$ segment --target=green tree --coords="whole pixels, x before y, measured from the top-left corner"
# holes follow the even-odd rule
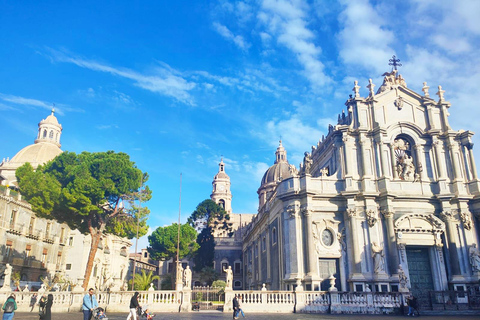
[[[61,223],[67,223],[71,229],[76,229],[85,234],[90,234],[92,239],[82,288],[86,289],[92,271],[94,258],[102,235],[107,234],[115,234],[122,237],[132,238],[136,236],[137,223],[139,227],[138,235],[142,236],[149,230],[146,221],[149,212],[147,208],[141,209],[133,204],[136,200],[147,201],[151,198],[151,191],[145,184],[149,176],[136,167],[127,154],[110,151],[95,153],[84,152],[78,155],[72,152],[65,152],[43,166],[39,166],[35,172],[29,162],[17,169],[16,174],[21,193],[31,205],[34,212],[41,217],[49,219],[54,219]]]
[[[157,275],[153,276],[153,271],[149,271],[148,275],[145,271],[146,270],[141,270],[141,274],[136,273],[134,277],[135,278],[133,291],[134,290],[144,291],[149,288],[151,283],[156,280],[160,279],[161,278]],[[130,287],[132,283],[132,280],[129,281]]]
[[[178,223],[175,223],[165,227],[159,227],[148,236],[149,244],[148,250],[152,259],[159,260],[166,260],[173,259],[176,266],[177,262]],[[187,256],[193,256],[199,247],[196,241],[197,234],[195,229],[188,224],[180,224],[179,260]],[[171,274],[171,278],[169,282],[171,286],[170,288],[173,289],[175,284],[174,275],[177,269],[173,267],[173,271]]]
[[[207,285],[210,285],[217,280],[219,275],[218,274],[213,267],[205,267],[201,269],[199,273],[200,280]]]
[[[188,223],[200,231],[197,238],[197,243],[201,246],[194,257],[195,266],[194,271],[200,271],[206,267],[212,268],[213,265],[215,245],[214,236],[214,231],[220,229],[228,231],[230,237],[232,234],[232,223],[229,222],[230,218],[227,212],[220,206],[210,199],[207,199],[200,203],[188,219]]]

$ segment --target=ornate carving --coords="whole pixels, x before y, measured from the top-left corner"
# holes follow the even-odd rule
[[[396,170],[398,175],[401,179],[407,181],[415,181],[415,166],[413,163],[413,158],[409,155],[410,151],[410,146],[409,142],[401,138],[395,140],[393,145],[396,158]]]
[[[397,243],[397,248],[400,253],[401,260],[404,261],[405,261],[405,253],[406,245],[403,243]]]
[[[439,84],[438,88],[438,92],[436,93],[439,97],[439,101],[444,101],[444,94],[445,90],[442,90],[442,88]]]
[[[349,218],[356,217],[357,215],[356,209],[355,208],[351,208],[346,210],[347,215]]]
[[[337,234],[337,239],[340,245],[341,252],[342,251],[346,251],[347,247],[345,240],[346,237],[345,232],[345,228],[344,228],[339,232]]]
[[[367,87],[369,90],[369,97],[373,97],[375,95],[374,90],[375,84],[373,84],[372,79],[369,79],[369,85],[368,83]]]
[[[354,82],[354,88],[351,90],[354,91],[355,95],[354,94],[355,98],[360,97],[359,91],[360,87],[359,85],[358,87],[358,82],[356,79]]]
[[[472,221],[471,216],[469,212],[465,212],[461,211],[460,213],[460,217],[464,227],[467,230],[471,230],[472,226]]]
[[[455,220],[454,213],[451,211],[442,211],[439,216],[440,216],[441,219],[446,222]]]
[[[407,87],[406,83],[402,76],[399,74],[397,77],[397,70],[393,70],[393,71],[389,73],[387,72],[383,74],[384,78],[383,84],[380,87],[377,92],[377,94],[389,90],[395,85],[400,85],[406,87]]]
[[[300,206],[300,210],[303,215],[306,216],[310,215],[311,214],[313,210],[309,209],[308,205],[307,204],[303,204],[305,205]]]
[[[320,169],[320,175],[323,176],[328,176],[329,172],[329,171],[327,167],[323,167],[325,168]]]
[[[422,91],[424,92],[424,96],[428,98],[429,96],[430,98],[429,93],[429,86],[427,86],[427,82],[423,82],[423,84]]]
[[[379,245],[375,242],[372,242],[371,248],[372,252],[372,256],[374,261],[374,272],[377,273],[384,273],[385,271],[385,256],[384,252],[383,247]]]
[[[473,272],[480,272],[480,253],[476,246],[475,242],[469,249],[469,255],[471,267]]]
[[[374,210],[370,210],[372,209],[368,210],[367,209],[366,214],[365,212],[366,216],[367,222],[370,227],[373,227],[376,223],[378,219],[377,218],[377,212]]]
[[[304,153],[303,166],[303,173],[308,174],[310,174],[311,168],[312,163],[313,165],[313,161],[311,156],[310,153],[306,152]]]
[[[299,206],[298,204],[294,204],[292,205],[288,205],[285,209],[285,210],[288,214],[289,215],[289,219],[293,219],[297,217],[299,210]]]
[[[403,98],[400,96],[394,101],[394,105],[398,108],[396,109],[401,110],[403,108],[404,104]]]
[[[399,281],[401,292],[407,290],[407,285],[408,279],[401,265],[399,265],[398,271]]]

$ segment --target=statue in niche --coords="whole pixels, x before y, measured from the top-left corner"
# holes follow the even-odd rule
[[[400,288],[400,290],[398,291],[403,292],[408,291],[407,286],[408,279],[401,265],[399,265],[398,272]]]
[[[385,257],[383,247],[382,247],[375,242],[372,242],[371,248],[372,252],[372,256],[374,260],[374,272],[377,273],[384,273],[385,271]]]
[[[410,149],[409,143],[403,139],[399,138],[394,141],[394,148],[397,161],[396,166],[396,170],[398,175],[402,180],[409,181],[414,181],[416,177],[415,172],[415,166],[413,162],[413,158],[406,152]]]
[[[476,246],[475,242],[469,249],[469,255],[471,266],[473,272],[480,272],[480,253]]]

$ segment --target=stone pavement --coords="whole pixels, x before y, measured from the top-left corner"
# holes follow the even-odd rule
[[[272,319],[279,320],[307,320],[311,319],[332,320],[344,320],[348,319],[373,320],[399,319],[404,318],[410,319],[410,317],[395,315],[341,315],[319,314],[276,314],[270,313],[268,314],[246,314],[245,320],[255,319],[262,320]],[[222,319],[227,320],[232,319],[231,313],[214,312],[200,311],[201,312],[181,313],[160,313],[153,319],[158,320],[199,320]],[[431,315],[425,315],[420,318],[434,320],[475,319],[479,319],[478,315],[451,315],[447,316]],[[52,313],[52,320],[83,320],[83,314],[79,312],[77,313]],[[36,312],[30,313],[16,313],[13,320],[38,320],[39,318]],[[109,320],[126,320],[127,313],[108,313]],[[145,320],[144,317],[138,320]]]

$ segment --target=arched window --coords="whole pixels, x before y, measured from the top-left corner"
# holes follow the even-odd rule
[[[127,249],[124,245],[124,247],[122,247],[120,251],[120,255],[124,257],[127,257]]]
[[[275,245],[277,242],[277,234],[275,226],[272,230],[272,245]]]
[[[54,136],[54,134],[53,130],[51,131],[50,131],[49,135],[49,139],[52,140]]]
[[[225,209],[225,201],[222,199],[220,199],[218,204],[224,209]]]
[[[47,130],[44,130],[43,133],[43,138],[46,138],[47,136]]]

